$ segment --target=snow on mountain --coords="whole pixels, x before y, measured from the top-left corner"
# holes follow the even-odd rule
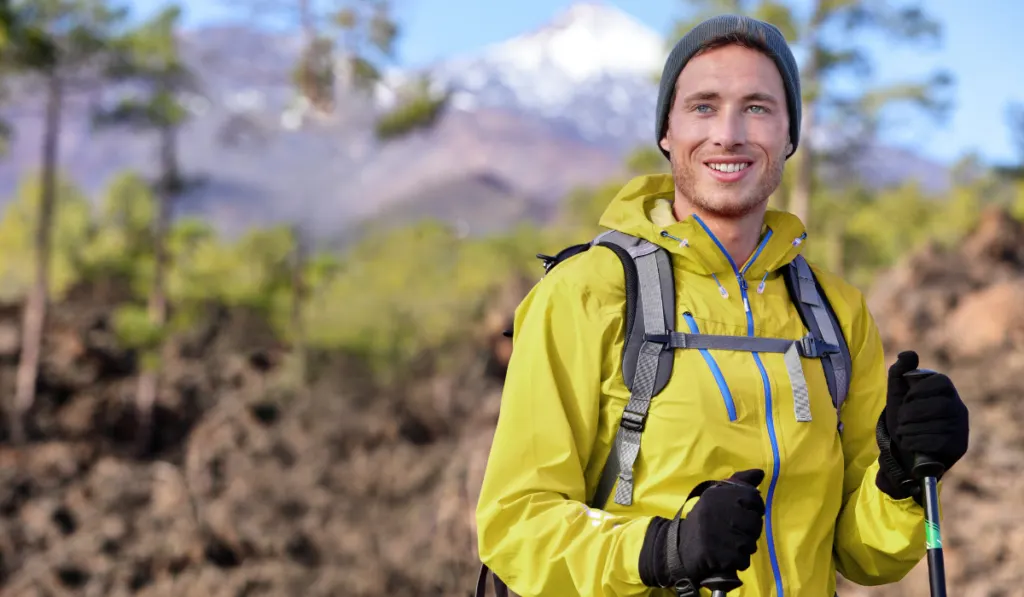
[[[555,68],[572,82],[582,83],[605,74],[645,75],[660,68],[664,55],[664,42],[659,35],[626,13],[606,3],[583,2],[574,5],[555,17],[549,24],[538,30],[483,49],[478,56],[481,60],[506,69],[530,72],[546,68]]]
[[[431,74],[439,84],[448,86],[454,91],[453,106],[469,111],[477,107],[493,107],[517,110],[541,116],[588,141],[613,147],[628,148],[651,137],[656,99],[655,76],[659,74],[668,50],[663,37],[622,10],[603,2],[581,2],[573,5],[540,29],[484,48],[472,55],[454,58],[431,69]]]

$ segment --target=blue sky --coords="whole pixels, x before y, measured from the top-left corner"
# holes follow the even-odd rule
[[[896,46],[883,40],[871,41],[869,47],[875,60],[876,76],[883,82],[919,77],[938,67],[949,69],[956,79],[953,111],[948,122],[939,126],[915,126],[909,131],[888,134],[892,140],[938,160],[951,161],[972,150],[988,160],[1009,161],[1017,157],[1006,124],[1006,105],[1011,101],[1024,102],[1024,45],[1019,26],[1024,20],[1024,3],[1001,0],[928,0],[923,6],[944,26],[944,44],[933,50]],[[551,16],[574,3],[570,0],[397,0],[403,34],[399,46],[399,60],[405,65],[419,65],[505,39],[543,25]],[[681,16],[686,3],[680,0],[610,0],[659,32],[667,34],[675,18]],[[225,13],[215,6],[229,3],[222,0],[183,0],[188,25],[196,25],[220,18]],[[143,14],[164,4],[164,0],[131,0]]]

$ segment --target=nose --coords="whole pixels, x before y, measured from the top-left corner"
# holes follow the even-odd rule
[[[740,111],[731,108],[720,111],[718,117],[714,119],[711,129],[710,139],[715,145],[727,149],[732,149],[745,143],[746,139],[746,131],[745,122]]]

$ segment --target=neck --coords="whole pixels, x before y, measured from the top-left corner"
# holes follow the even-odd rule
[[[737,217],[724,216],[699,208],[677,192],[674,203],[675,218],[680,221],[695,214],[705,223],[725,249],[737,267],[742,267],[755,251],[759,242],[763,225],[767,202],[743,216]]]

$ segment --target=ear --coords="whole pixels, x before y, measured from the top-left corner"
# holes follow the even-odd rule
[[[666,152],[670,151],[669,145],[667,141],[667,137],[662,137],[662,138],[659,142],[659,146]]]

